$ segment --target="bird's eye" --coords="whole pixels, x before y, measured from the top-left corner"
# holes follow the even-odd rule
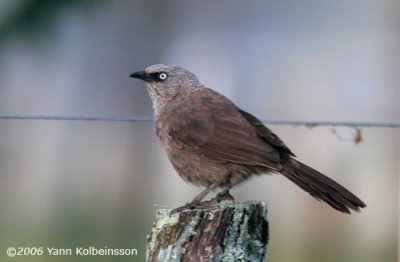
[[[162,72],[162,73],[159,74],[158,77],[160,80],[165,80],[167,78],[167,74]]]

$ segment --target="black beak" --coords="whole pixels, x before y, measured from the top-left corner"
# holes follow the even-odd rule
[[[137,71],[139,72],[135,72],[130,75],[130,77],[131,77],[143,80],[144,81],[149,82],[151,80],[150,75],[145,72],[146,71]]]

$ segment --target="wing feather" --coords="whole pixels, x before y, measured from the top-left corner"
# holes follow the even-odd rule
[[[251,114],[245,111],[238,108],[238,110],[247,121],[252,125],[253,125],[258,135],[269,143],[277,147],[286,152],[291,156],[295,156],[295,154],[291,152],[291,151],[283,142],[280,138],[267,127],[257,118]]]
[[[245,119],[232,102],[223,96],[209,89],[202,91],[207,93],[200,93],[192,96],[191,104],[193,105],[189,111],[184,112],[178,108],[170,119],[170,127],[169,134],[174,144],[181,143],[185,149],[195,151],[216,162],[229,162],[259,166],[265,166],[275,170],[281,170],[279,151],[275,147],[259,137],[254,127]],[[213,92],[210,96],[209,92]]]

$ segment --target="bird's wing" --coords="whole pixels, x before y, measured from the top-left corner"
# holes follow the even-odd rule
[[[185,106],[185,111],[177,109],[169,119],[169,133],[174,145],[183,147],[187,150],[195,151],[216,162],[230,162],[248,165],[263,166],[276,170],[281,170],[279,150],[265,140],[259,137],[254,127],[245,119],[232,102],[220,94],[210,89],[202,89],[193,94],[190,99],[190,106]]]
[[[284,151],[290,155],[295,157],[295,154],[291,152],[291,151],[283,142],[279,137],[268,128],[257,118],[251,114],[238,108],[238,110],[242,115],[255,129],[258,135],[259,136],[270,144]]]

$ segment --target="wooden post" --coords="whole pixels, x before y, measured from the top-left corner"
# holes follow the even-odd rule
[[[171,214],[172,209],[159,209],[151,232],[148,237],[148,243],[146,253],[146,257],[147,261],[212,261],[218,262],[223,261],[264,261],[268,239],[268,224],[266,216],[267,210],[265,203],[253,201],[234,204],[231,202],[224,201],[203,209],[184,210],[177,213]]]

